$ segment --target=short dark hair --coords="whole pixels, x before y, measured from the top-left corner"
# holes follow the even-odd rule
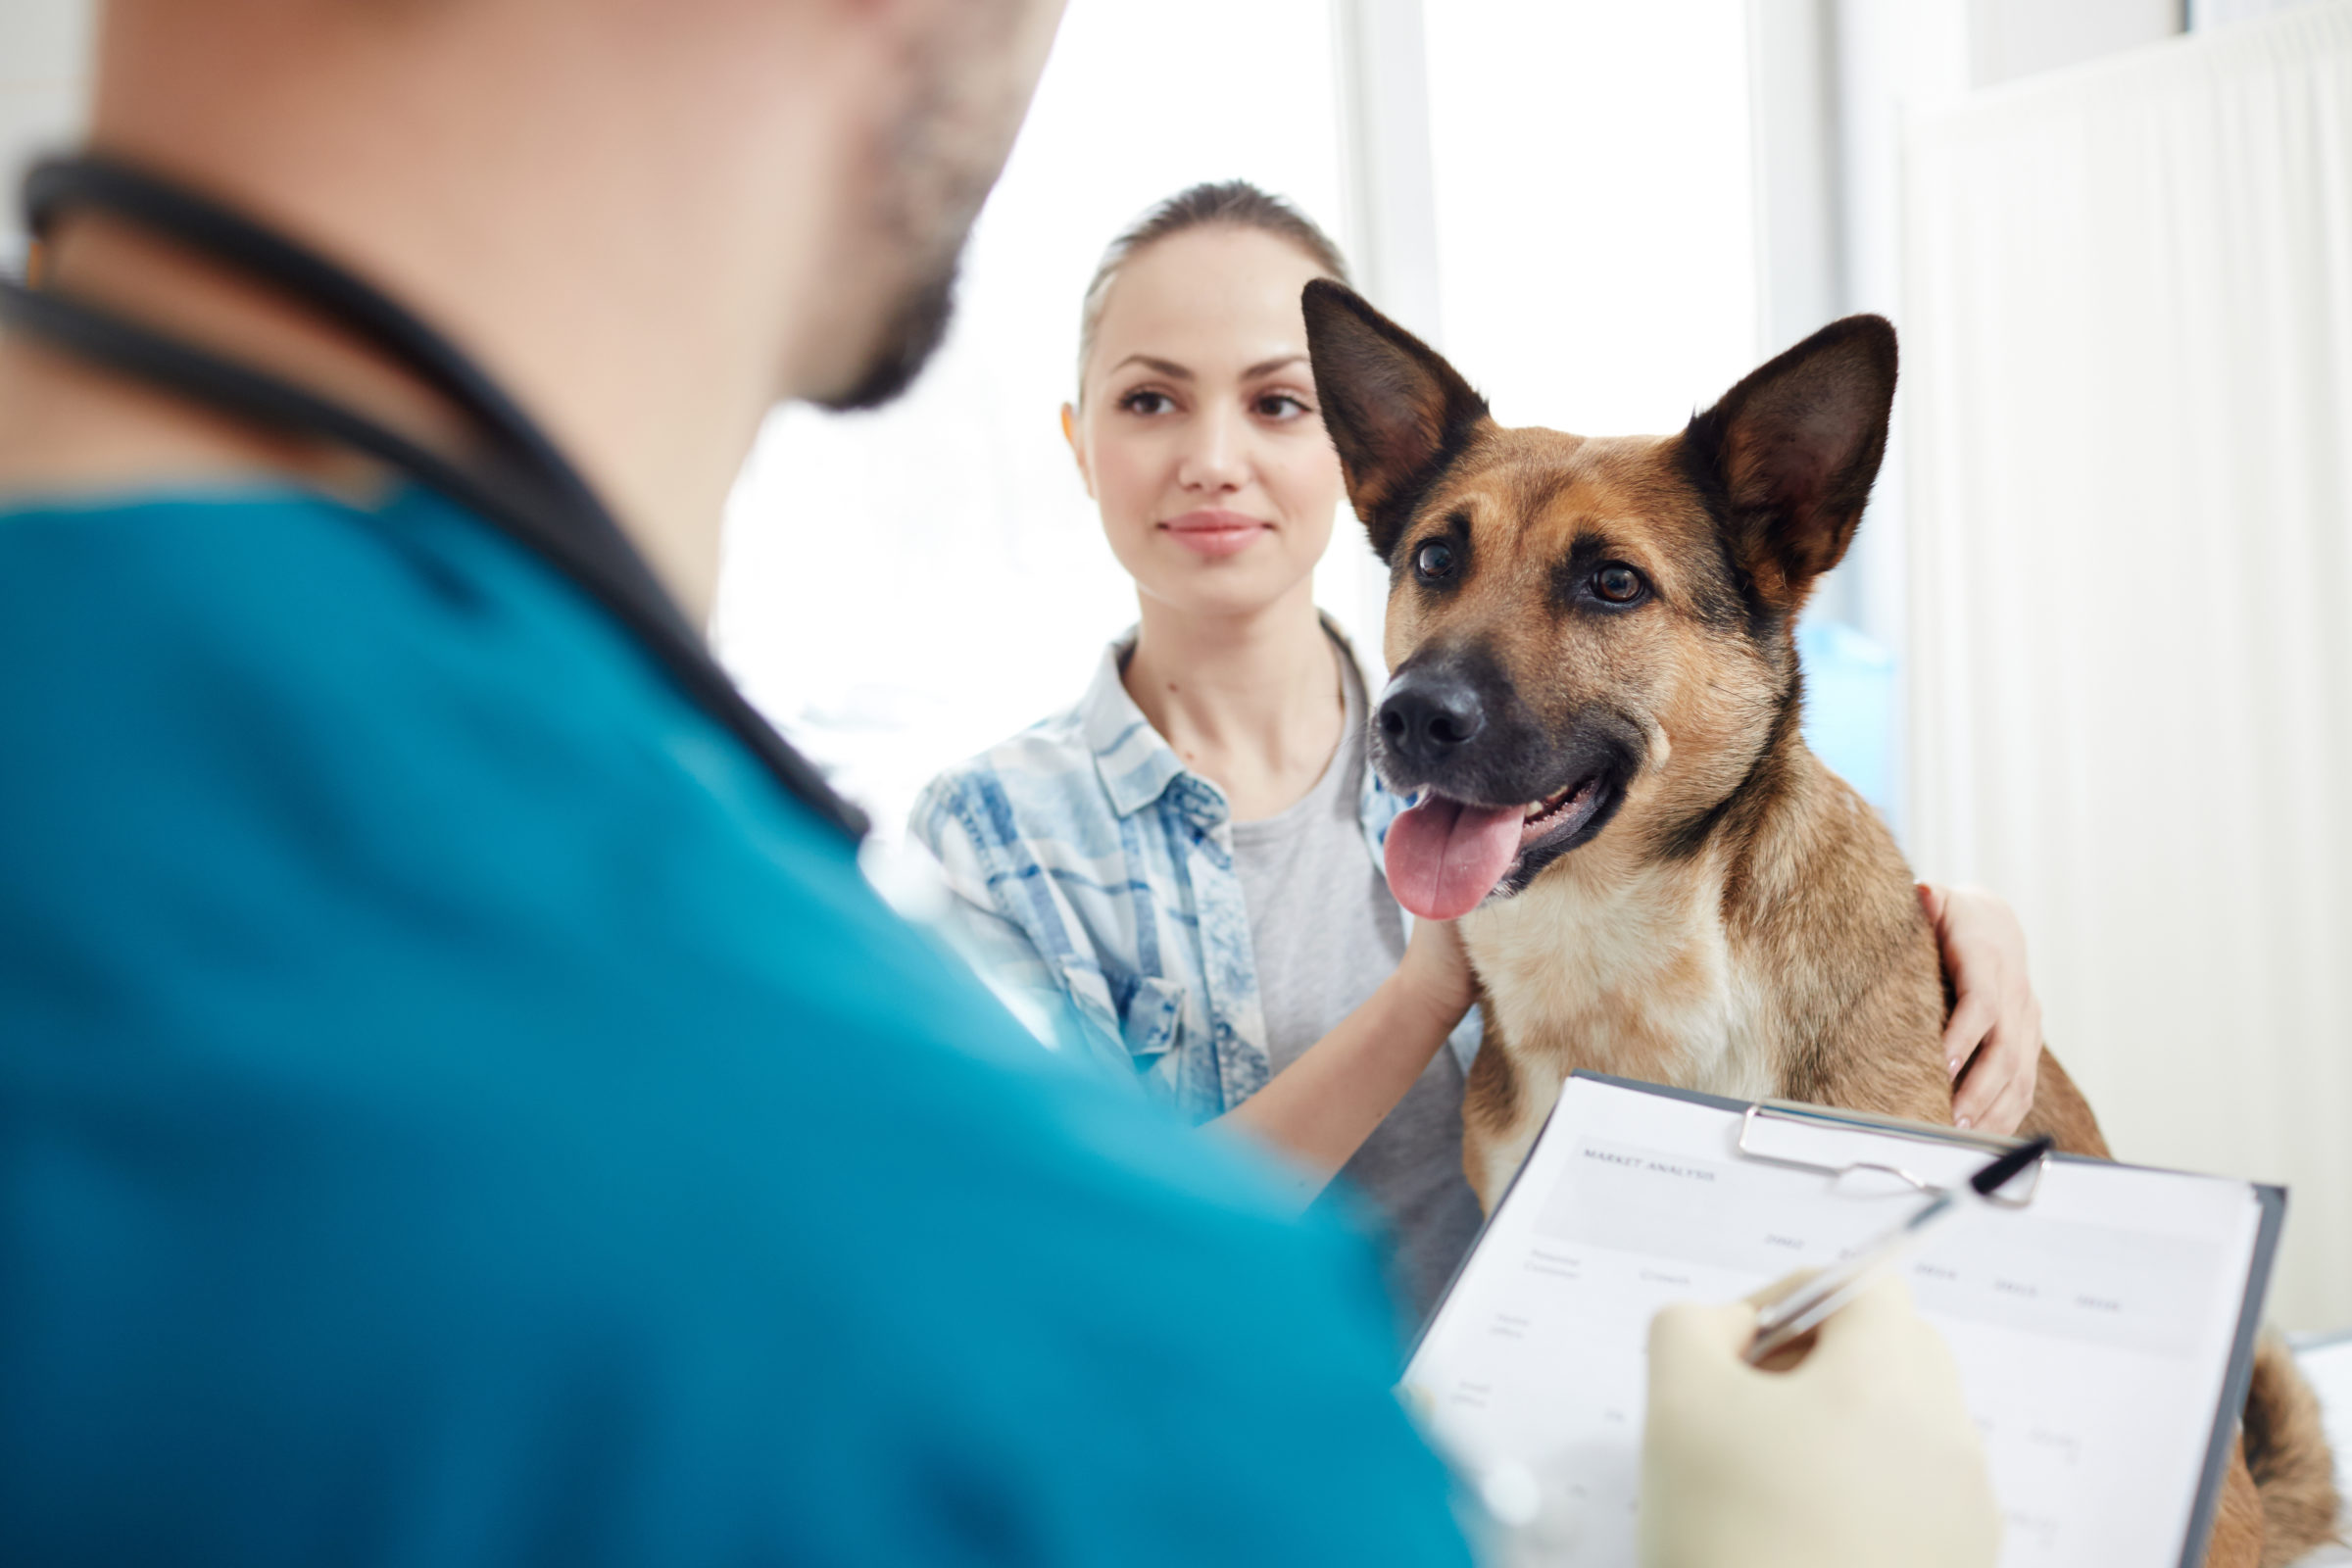
[[[1323,230],[1287,199],[1267,192],[1245,179],[1200,182],[1154,204],[1115,238],[1106,249],[1083,297],[1078,366],[1081,399],[1085,368],[1111,283],[1128,261],[1159,241],[1196,228],[1221,226],[1259,231],[1293,244],[1338,282],[1349,282],[1348,270],[1338,247]]]

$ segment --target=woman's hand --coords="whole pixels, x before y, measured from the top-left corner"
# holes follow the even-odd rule
[[[1954,1096],[1954,1124],[2003,1135],[2014,1133],[2033,1106],[2042,1043],[2041,1010],[2028,977],[2024,931],[2013,909],[1995,894],[1974,887],[1944,888],[1922,883],[1917,891],[1936,935],[1942,963],[1956,1000],[1941,1042],[1948,1070],[1959,1083]]]
[[[1476,992],[1470,966],[1452,922],[1418,920],[1396,970],[1361,1005],[1254,1095],[1214,1123],[1239,1129],[1286,1153],[1295,1179],[1294,1193],[1301,1206],[1312,1200],[1412,1086],[1467,1011]]]
[[[1407,948],[1396,974],[1414,1001],[1429,1007],[1448,1032],[1464,1016],[1475,999],[1475,980],[1454,920],[1415,919]]]

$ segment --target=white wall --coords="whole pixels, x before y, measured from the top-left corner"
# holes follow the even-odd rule
[[[2188,24],[2191,29],[2202,30],[2256,20],[2299,5],[2312,3],[2312,0],[2187,0]]]
[[[1442,312],[1447,353],[1507,424],[1543,424],[1592,435],[1673,431],[1756,364],[1756,283],[1745,0],[1684,0],[1632,6],[1617,0],[1487,1],[1427,6]]]
[[[2338,0],[1981,95],[1919,125],[1910,154],[1907,301],[1914,581],[1915,854],[1929,873],[1985,881],[2014,899],[2027,923],[2054,1048],[2082,1081],[2122,1157],[2283,1180],[2294,1189],[2273,1314],[2298,1329],[2352,1325],[2352,831],[2344,813],[2352,753],[2352,0]]]
[[[2180,30],[2180,0],[1749,0],[1758,198],[1760,350],[1774,352],[1838,316],[1867,310],[1906,326],[1901,273],[1904,193],[1900,154],[1908,124],[1990,84],[2143,46]],[[1813,615],[1856,627],[1898,665],[1908,658],[1909,530],[1904,498],[1908,450],[1903,432],[1908,377],[1897,392],[1896,426],[1871,508],[1848,559],[1817,591]],[[1881,721],[1890,740],[1880,765],[1888,778],[1882,805],[1900,837],[1907,833],[1906,695],[1898,688]]]
[[[2095,60],[2172,36],[2181,30],[2184,20],[2180,0],[1970,0],[1970,50],[1973,80],[1979,85],[1990,85]]]

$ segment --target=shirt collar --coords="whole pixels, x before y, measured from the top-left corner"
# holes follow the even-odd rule
[[[1107,646],[1095,676],[1079,706],[1082,730],[1102,783],[1117,813],[1127,816],[1157,801],[1175,779],[1188,779],[1214,798],[1216,821],[1225,819],[1222,792],[1185,768],[1177,755],[1144,715],[1124,687],[1121,667],[1134,643],[1137,632],[1132,628]]]

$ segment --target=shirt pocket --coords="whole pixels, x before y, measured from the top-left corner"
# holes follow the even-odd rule
[[[1174,1049],[1180,1037],[1186,990],[1182,985],[1156,976],[1139,976],[1123,1009],[1116,1004],[1108,979],[1095,961],[1072,956],[1056,960],[1059,978],[1082,1019],[1088,1021],[1105,1053],[1123,1051],[1134,1066],[1148,1070]]]
[[[1180,1034],[1186,993],[1184,987],[1160,977],[1145,976],[1139,978],[1122,1019],[1122,1034],[1131,1056],[1141,1065],[1153,1062],[1171,1050]]]

